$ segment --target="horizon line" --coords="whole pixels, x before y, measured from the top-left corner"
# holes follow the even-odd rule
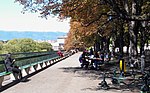
[[[69,32],[59,31],[30,31],[32,30],[28,31],[30,30],[25,31],[19,30],[21,31],[17,30],[15,31],[13,30],[0,30],[0,31],[7,32],[58,32],[67,33]]]

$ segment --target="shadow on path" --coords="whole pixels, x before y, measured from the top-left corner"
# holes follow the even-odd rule
[[[111,78],[113,75],[113,71],[109,68],[110,69],[105,68],[101,68],[100,70],[89,69],[78,67],[63,67],[58,69],[62,69],[64,72],[69,73],[79,74],[78,77],[87,77],[94,80],[98,79],[102,79],[103,77],[103,76],[104,71],[107,75],[106,76],[107,78]]]
[[[130,88],[125,85],[114,85],[111,83],[111,79],[113,76],[113,70],[112,72],[113,67],[111,68],[107,67],[106,69],[102,69],[97,71],[96,70],[86,69],[78,67],[64,67],[62,68],[58,68],[63,70],[63,72],[68,73],[72,73],[76,74],[75,77],[84,77],[82,78],[87,77],[91,79],[89,80],[99,80],[99,82],[97,82],[97,85],[93,85],[92,87],[81,89],[84,91],[88,90],[95,91],[100,91],[100,90],[113,92],[118,93],[122,93],[120,92],[125,93],[137,93],[140,91],[136,89],[133,89],[131,86]],[[107,73],[106,74],[106,81],[108,81],[108,85],[110,86],[108,90],[105,90],[101,88],[99,84],[103,79],[103,72]]]

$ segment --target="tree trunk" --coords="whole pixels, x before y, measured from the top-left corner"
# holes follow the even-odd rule
[[[128,32],[128,38],[127,36],[128,40],[127,43],[128,41],[127,46],[127,55],[129,55],[129,51],[130,43],[130,37]]]
[[[101,51],[104,50],[104,39],[105,38],[101,37],[100,45],[100,49]]]
[[[142,32],[144,31],[141,31],[141,35],[140,42],[140,55],[142,55],[144,51],[144,43],[145,45],[144,40],[144,36]]]
[[[136,32],[134,28],[137,28],[135,27],[136,25],[135,26],[136,22],[134,20],[133,22],[132,20],[131,24],[130,28],[131,27],[129,31],[130,31],[130,54],[133,55],[137,55],[138,54],[137,49],[137,33],[134,32]]]
[[[106,50],[108,54],[110,52],[109,48],[110,42],[110,38],[108,38],[107,41],[106,46]]]
[[[119,48],[120,55],[124,56],[123,55],[123,49],[124,43],[123,39],[124,31],[123,26],[123,22],[119,22],[121,23],[120,35],[119,40],[120,41],[119,45],[120,43]]]
[[[95,51],[100,51],[100,42],[102,41],[99,35],[97,33],[95,43]]]
[[[141,34],[140,41],[140,54],[141,56],[144,52],[144,46],[146,42],[146,37],[145,30],[146,22],[143,22],[141,26],[141,31],[140,29]]]
[[[115,40],[113,38],[112,43],[112,51],[111,55],[114,56],[115,52]]]
[[[95,51],[100,51],[100,43],[99,42],[95,42]]]
[[[138,55],[137,46],[137,37],[139,29],[139,25],[140,25],[138,21],[131,21],[130,24],[129,35],[130,33],[130,55],[134,55],[137,56]],[[137,9],[139,9],[138,4],[139,3],[135,0],[133,0],[132,3],[132,15],[138,15],[139,14],[139,10]]]

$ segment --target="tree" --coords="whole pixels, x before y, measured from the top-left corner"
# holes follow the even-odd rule
[[[82,25],[81,23],[74,20],[71,20],[70,25],[71,29],[70,27],[70,32],[68,34],[68,38],[66,40],[65,44],[65,48],[83,48],[93,46],[96,38],[94,36],[97,31],[96,30],[94,27],[95,26],[90,26],[86,27],[82,26]]]
[[[150,15],[150,11],[149,13],[150,7],[150,1],[148,0],[61,0],[63,1],[57,0],[15,0],[18,1],[23,5],[24,5],[24,10],[31,10],[32,12],[41,11],[41,15],[42,17],[46,17],[49,15],[57,15],[58,13],[59,18],[63,18],[70,17],[75,21],[80,23],[82,26],[86,27],[94,25],[98,25],[93,29],[97,29],[98,33],[96,33],[103,37],[101,38],[105,38],[109,39],[111,34],[107,34],[107,36],[103,36],[111,31],[107,30],[104,30],[110,28],[114,28],[109,25],[110,24],[116,20],[121,23],[120,27],[120,30],[113,30],[118,32],[114,32],[120,34],[120,38],[123,38],[124,34],[124,25],[127,24],[128,28],[129,37],[131,50],[130,51],[131,55],[137,55],[137,49],[139,34],[141,37],[141,44],[141,51],[143,51],[143,46],[146,42],[148,40],[143,37],[147,37],[147,35],[142,33],[148,33],[149,36],[149,29],[143,29],[142,31],[142,28],[147,28],[149,27]],[[122,51],[122,45],[124,44],[120,44],[120,50]],[[142,42],[142,40],[144,40],[144,42]]]
[[[3,42],[0,41],[0,50],[2,50],[3,46]]]
[[[25,52],[36,52],[39,51],[37,52],[46,51],[51,51],[52,49],[52,48],[51,44],[50,44],[46,42],[39,43],[34,41],[34,40],[28,38],[24,38],[22,39],[16,39],[10,40],[5,44],[3,44],[3,49],[2,53],[6,53],[10,52],[10,53]]]
[[[20,47],[18,46],[19,40],[20,39],[12,39],[14,40],[9,40],[8,42],[4,44],[3,49],[4,54],[5,53],[10,53],[8,52],[13,53],[20,52]]]
[[[50,43],[46,42],[43,42],[39,43],[39,44],[41,52],[42,51],[52,51],[52,45]]]
[[[27,38],[23,38],[25,39],[20,39],[18,43],[18,45],[20,48],[20,52],[34,52],[36,49],[36,44],[34,40]]]

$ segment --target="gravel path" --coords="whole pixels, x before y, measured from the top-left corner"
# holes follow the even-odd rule
[[[96,73],[99,71],[81,69],[80,66],[78,59],[78,58],[81,53],[76,53],[70,57],[48,68],[29,78],[27,79],[30,81],[26,82],[21,82],[16,85],[13,86],[2,92],[3,93],[105,93],[121,93],[121,91],[121,90],[114,89],[108,90],[103,90],[99,88],[98,84],[100,81],[99,73]],[[123,93],[131,93],[133,92],[127,91],[122,92]],[[109,82],[110,82],[110,80],[106,80]],[[134,93],[136,93],[135,91]]]

